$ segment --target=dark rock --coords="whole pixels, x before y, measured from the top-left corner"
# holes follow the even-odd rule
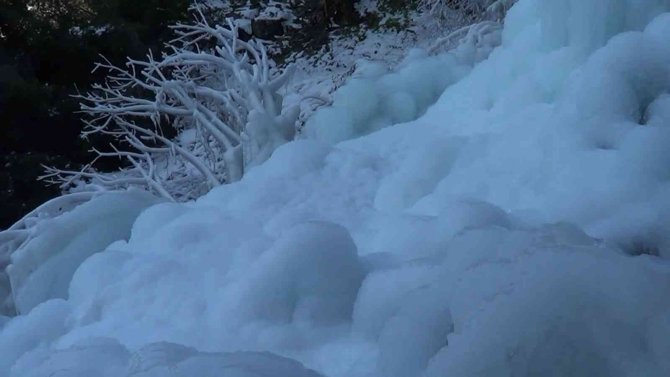
[[[270,40],[276,37],[284,34],[284,28],[282,19],[257,18],[257,19],[252,20],[251,27],[253,36],[261,39]]]
[[[254,35],[250,34],[245,30],[241,28],[240,28],[237,30],[238,38],[241,40],[245,42],[249,41],[253,36]]]
[[[354,5],[354,0],[322,0],[325,15],[334,22],[339,25],[354,25],[358,20],[358,15]]]

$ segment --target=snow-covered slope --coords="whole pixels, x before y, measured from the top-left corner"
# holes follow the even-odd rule
[[[266,163],[250,171],[241,182],[217,188],[192,204],[159,204],[144,211],[133,225],[131,236],[88,258],[74,273],[67,299],[52,299],[5,323],[0,331],[0,370],[11,376],[326,376],[330,377],[545,376],[670,376],[670,120],[670,7],[669,0],[520,0],[508,14],[500,48],[472,69],[446,57],[407,63],[419,67],[438,65],[441,69],[420,69],[429,85],[448,85],[432,107],[409,112],[406,101],[423,104],[403,76],[371,75],[342,89],[346,92],[305,127],[309,138],[284,145]],[[372,128],[368,121],[384,119]]]

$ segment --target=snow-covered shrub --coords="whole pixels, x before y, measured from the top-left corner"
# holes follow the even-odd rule
[[[457,28],[445,36],[436,39],[428,49],[431,54],[460,47],[475,49],[491,49],[500,45],[504,17],[506,13],[517,0],[440,0],[434,1],[426,0],[422,3],[424,9],[438,17],[444,17],[447,12],[456,12],[462,20],[456,22]]]
[[[61,184],[64,190],[85,182],[85,189],[96,188],[112,189],[140,186],[170,200],[189,200],[222,183],[238,181],[246,169],[267,159],[277,146],[293,138],[298,109],[285,107],[279,91],[288,77],[289,70],[280,73],[274,67],[262,43],[253,39],[245,41],[238,38],[238,30],[231,20],[226,26],[210,24],[201,12],[197,12],[193,24],[180,24],[172,26],[177,36],[170,44],[168,51],[158,58],[149,53],[144,61],[130,59],[123,68],[104,61],[95,68],[109,71],[106,83],[95,85],[92,93],[82,96],[82,112],[86,114],[84,136],[103,134],[114,137],[117,141],[109,151],[96,151],[99,158],[108,157],[125,159],[130,166],[118,172],[106,174],[95,171],[92,163],[79,172],[51,168],[45,178]]]
[[[487,56],[496,47],[501,43],[502,29],[502,24],[496,21],[490,21],[486,20],[460,28],[443,37],[436,39],[428,49],[428,53],[435,54],[445,50],[457,48],[474,51],[478,56],[478,61]]]
[[[462,14],[462,18],[468,18],[471,20],[477,19],[479,15],[483,13],[486,9],[487,5],[492,0],[421,0],[419,3],[421,9],[430,13],[438,18],[446,18],[449,13],[457,11]]]
[[[451,13],[458,12],[460,16],[465,22],[470,23],[488,17],[493,17],[497,19],[501,19],[505,13],[518,0],[421,0],[419,4],[422,9],[429,12],[433,15],[439,18],[446,18]]]

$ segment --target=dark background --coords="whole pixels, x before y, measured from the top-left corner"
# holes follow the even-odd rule
[[[93,66],[103,56],[116,65],[122,65],[128,57],[142,59],[150,49],[157,56],[173,35],[169,26],[190,19],[189,10],[192,0],[0,0],[0,230],[5,229],[35,207],[60,193],[59,187],[36,181],[44,172],[44,165],[77,170],[95,157],[89,152],[92,146],[106,146],[110,140],[98,139],[84,140],[79,137],[82,126],[79,112],[79,100],[71,96],[86,93],[94,83],[104,81],[105,71],[92,73]],[[360,18],[354,9],[355,0],[286,0],[302,26],[285,35],[278,21],[252,20],[253,36],[263,39],[284,38],[291,43],[274,57],[278,62],[295,50],[317,53],[328,41],[329,33],[344,28],[356,28],[362,25],[373,26],[378,18],[373,13]],[[229,9],[220,14],[214,12],[209,15],[215,18],[239,16],[236,9],[246,6],[247,0],[230,0]],[[96,164],[96,168],[106,171],[118,169],[120,161],[109,159]],[[402,9],[417,1],[382,0],[383,6]],[[251,0],[251,7],[264,7],[268,0]]]
[[[91,142],[78,138],[81,126],[78,101],[70,96],[80,91],[85,93],[93,83],[101,81],[103,72],[91,74],[94,63],[103,55],[116,64],[123,63],[127,57],[143,57],[149,49],[158,51],[171,36],[168,26],[188,17],[189,0],[0,0],[0,229],[6,228],[27,212],[49,198],[58,194],[58,187],[47,186],[35,179],[44,172],[42,165],[77,168],[91,160],[88,150]],[[101,168],[114,169],[115,161],[111,160]]]

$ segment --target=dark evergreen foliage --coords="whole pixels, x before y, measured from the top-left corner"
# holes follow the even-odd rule
[[[158,51],[171,35],[168,26],[187,17],[189,0],[0,0],[0,229],[10,225],[29,209],[58,193],[56,187],[45,187],[35,180],[42,172],[41,164],[76,166],[91,159],[87,152],[91,143],[105,143],[105,140],[85,141],[78,138],[81,125],[77,112],[79,105],[71,96],[79,91],[85,92],[92,83],[102,81],[101,73],[91,74],[92,65],[103,55],[115,64],[123,63],[127,56],[142,57],[149,49]],[[107,168],[115,168],[112,160]]]

